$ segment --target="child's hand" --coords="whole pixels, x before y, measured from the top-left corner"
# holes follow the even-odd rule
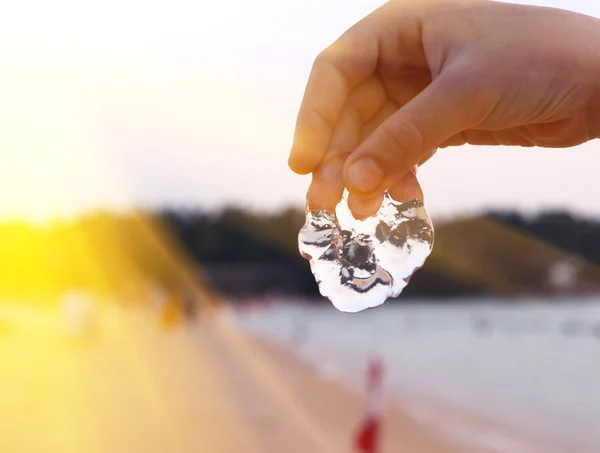
[[[600,20],[562,10],[476,0],[400,0],[388,3],[351,28],[316,59],[299,113],[289,165],[298,174],[314,173],[307,199],[312,209],[332,209],[339,200],[344,186],[351,192],[350,204],[355,215],[364,216],[376,210],[384,191],[389,189],[395,199],[408,199],[421,193],[412,170],[432,156],[437,148],[462,144],[567,147],[600,137]]]

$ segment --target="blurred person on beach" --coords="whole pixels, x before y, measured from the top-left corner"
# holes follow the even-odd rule
[[[184,317],[182,300],[177,291],[171,291],[169,296],[165,301],[165,303],[161,310],[160,317],[160,322],[162,330],[169,331],[173,330],[182,323]]]
[[[67,336],[73,339],[86,340],[92,340],[98,335],[99,325],[98,312],[98,308],[91,294],[83,290],[71,290],[64,293],[61,297],[61,305],[60,307],[62,320],[63,330]]]
[[[198,302],[197,297],[194,290],[192,288],[184,290],[182,298],[183,307],[183,311],[186,320],[189,324],[193,325],[197,319],[198,315]]]
[[[362,218],[374,214],[379,208],[385,190],[399,202],[422,196],[415,169],[434,155],[437,149],[465,144],[560,148],[571,147],[600,137],[600,19],[559,9],[477,0],[395,0],[387,3],[352,27],[315,59],[299,111],[289,163],[292,170],[300,174],[313,173],[307,196],[309,208],[333,210],[341,198],[344,187],[350,192],[348,203],[355,217]]]

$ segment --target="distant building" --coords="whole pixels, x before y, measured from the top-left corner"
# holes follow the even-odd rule
[[[575,257],[570,257],[568,256],[551,264],[548,269],[548,281],[556,290],[568,290],[574,288],[578,282],[579,271],[581,267],[580,260]]]

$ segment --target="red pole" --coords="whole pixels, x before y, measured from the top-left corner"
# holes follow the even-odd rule
[[[356,434],[355,441],[356,448],[359,453],[380,453],[380,439],[382,415],[382,395],[383,363],[382,358],[374,357],[370,361],[368,366],[367,385],[367,397],[365,409],[365,416]]]

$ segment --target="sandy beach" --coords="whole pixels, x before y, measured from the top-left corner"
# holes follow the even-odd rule
[[[10,453],[46,452],[51,453],[189,453],[194,452],[227,453],[237,452],[260,453],[353,452],[352,441],[354,432],[362,418],[363,396],[321,376],[280,345],[247,337],[225,319],[204,321],[192,326],[181,326],[165,331],[149,313],[110,310],[105,313],[102,327],[96,337],[83,340],[67,338],[49,321],[29,328],[6,325],[0,334],[0,356],[6,359],[0,363],[0,451]],[[384,416],[382,452],[443,453],[474,452],[483,450],[452,442],[388,401]]]

